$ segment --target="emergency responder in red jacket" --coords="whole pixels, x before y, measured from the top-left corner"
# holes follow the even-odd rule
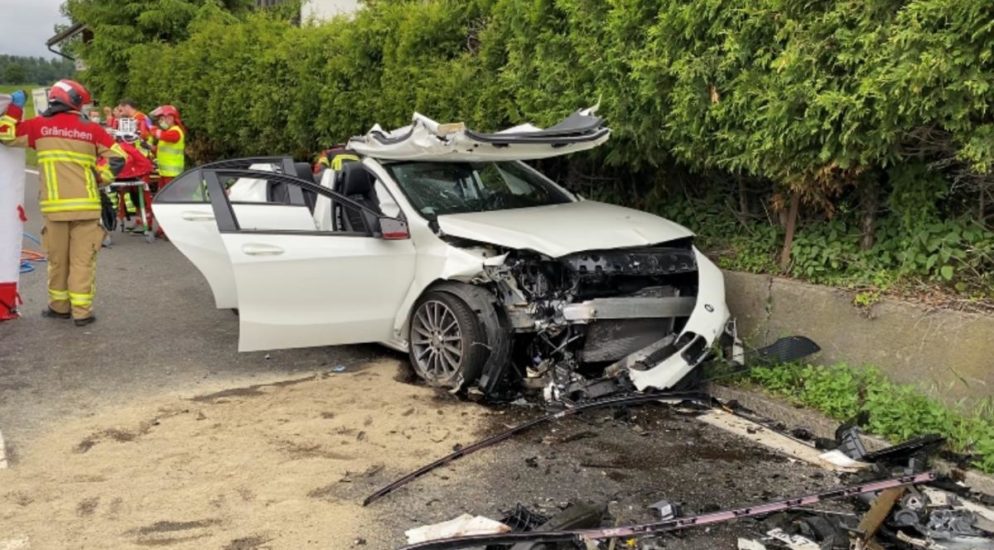
[[[156,159],[160,177],[158,187],[160,191],[185,170],[185,144],[186,130],[182,123],[178,109],[171,105],[162,105],[152,111],[151,115],[157,125],[152,131],[156,148]]]
[[[94,297],[96,256],[106,233],[100,224],[101,208],[98,185],[111,182],[124,166],[126,155],[105,130],[81,114],[84,105],[92,101],[89,92],[80,84],[71,80],[61,80],[53,85],[48,94],[49,108],[39,116],[22,122],[23,91],[0,118],[0,143],[8,146],[29,147],[37,150],[40,176],[40,209],[45,219],[42,235],[47,254],[49,305],[43,316],[66,319],[73,318],[76,326],[84,326],[94,321],[92,306]],[[97,158],[107,158],[106,166],[97,169]]]

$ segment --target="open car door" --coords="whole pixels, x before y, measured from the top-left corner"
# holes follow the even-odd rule
[[[240,326],[239,351],[246,351],[385,341],[393,339],[393,321],[414,278],[415,250],[403,221],[384,217],[367,205],[361,205],[327,188],[281,174],[265,174],[223,169],[204,171],[203,175],[221,243],[229,261],[237,292]],[[225,192],[225,181],[246,176],[268,179],[269,183],[288,186],[292,195],[298,192],[326,197],[350,213],[347,228],[337,224],[329,230],[320,230],[308,205],[270,203],[249,208],[232,203]]]
[[[284,171],[293,170],[293,159],[286,157],[254,157],[216,162],[186,172],[157,194],[152,205],[155,218],[172,243],[190,260],[206,279],[214,296],[216,307],[220,309],[238,308],[237,293],[231,264],[220,235],[203,177],[203,170],[227,168],[252,168],[264,171]],[[256,186],[263,190],[261,196],[252,201],[236,203],[236,209],[246,209],[245,215],[250,216],[267,201],[266,190],[260,186]],[[242,186],[250,186],[257,178],[239,178]],[[304,204],[303,198],[296,196],[296,204]]]

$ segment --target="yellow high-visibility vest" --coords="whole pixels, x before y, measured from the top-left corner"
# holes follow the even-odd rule
[[[184,171],[185,163],[184,155],[185,149],[185,133],[180,126],[174,124],[168,131],[177,130],[180,134],[180,140],[174,143],[159,141],[156,158],[160,175],[164,177],[175,177],[179,175]]]

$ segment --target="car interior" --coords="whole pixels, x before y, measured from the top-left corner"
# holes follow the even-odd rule
[[[242,227],[258,230],[271,229],[355,233],[370,233],[377,225],[378,217],[384,215],[394,217],[400,215],[400,209],[384,185],[358,161],[351,160],[340,163],[339,171],[329,168],[313,174],[310,164],[279,157],[261,157],[257,158],[235,159],[204,165],[203,169],[251,170],[259,173],[259,177],[241,175],[228,178],[223,182],[229,201],[234,205],[244,205],[237,214]],[[263,176],[267,172],[278,174],[282,173],[318,185],[350,199],[368,210],[356,208],[289,181]],[[272,216],[251,206],[268,205],[305,206],[307,214],[297,216],[298,211],[288,212],[278,228],[272,226]]]

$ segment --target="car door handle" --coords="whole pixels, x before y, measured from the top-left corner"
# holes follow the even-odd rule
[[[271,255],[279,255],[284,253],[284,249],[280,247],[272,245],[254,243],[250,243],[242,246],[243,253],[254,256]]]
[[[198,212],[183,212],[181,216],[183,220],[190,221],[214,221],[215,219],[213,214]]]

